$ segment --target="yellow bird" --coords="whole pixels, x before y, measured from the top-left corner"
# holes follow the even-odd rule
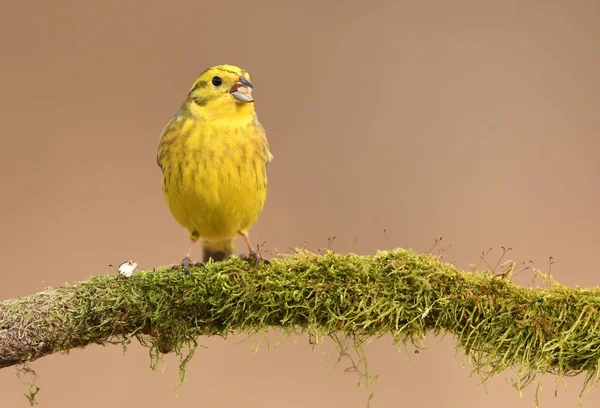
[[[194,83],[185,100],[175,115],[163,129],[158,148],[157,161],[162,171],[162,184],[165,200],[175,220],[187,229],[191,242],[188,252],[181,264],[185,272],[189,274],[189,265],[201,265],[190,260],[193,244],[202,238],[203,243],[203,260],[221,261],[233,252],[236,235],[242,235],[251,255],[258,262],[262,259],[258,251],[253,248],[248,237],[248,231],[257,220],[263,208],[267,192],[266,165],[273,159],[264,130],[259,122],[255,110],[249,73],[236,66],[228,65],[219,65],[203,71]]]

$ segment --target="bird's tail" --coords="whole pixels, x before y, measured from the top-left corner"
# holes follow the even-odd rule
[[[203,262],[208,262],[209,258],[216,262],[222,261],[226,259],[233,253],[234,247],[234,238],[229,240],[219,241],[213,241],[203,240]]]

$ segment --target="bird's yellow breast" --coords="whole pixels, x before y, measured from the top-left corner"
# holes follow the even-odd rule
[[[164,131],[159,146],[159,163],[163,171],[163,190],[166,201],[175,219],[189,231],[191,238],[195,240],[200,237],[215,241],[233,238],[238,232],[246,232],[256,221],[263,207],[266,198],[267,180],[265,167],[270,155],[263,128],[254,117],[249,120],[232,121],[218,120],[207,122],[184,116],[174,118]]]

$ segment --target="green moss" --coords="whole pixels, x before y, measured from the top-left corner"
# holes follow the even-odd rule
[[[181,356],[181,376],[198,343],[199,336],[246,335],[265,331],[269,327],[278,327],[291,334],[306,333],[314,345],[327,335],[336,341],[343,356],[349,348],[358,350],[358,360],[352,363],[354,369],[366,363],[360,345],[367,339],[389,334],[399,346],[423,341],[427,333],[450,333],[468,357],[474,369],[484,380],[509,368],[517,370],[516,385],[521,388],[546,373],[562,376],[585,374],[585,389],[598,381],[600,354],[600,289],[568,288],[551,281],[547,289],[518,287],[509,280],[488,272],[464,272],[432,256],[399,249],[380,252],[375,256],[342,255],[329,251],[321,255],[300,251],[292,256],[283,256],[258,267],[238,258],[193,269],[191,277],[163,268],[153,271],[140,271],[130,278],[111,276],[93,277],[87,281],[0,304],[0,328],[5,327],[9,318],[20,319],[28,312],[27,331],[45,333],[50,350],[44,354],[64,351],[94,343],[128,343],[132,337],[149,348],[153,367],[164,353],[173,352]],[[38,309],[45,304],[47,313],[30,312]],[[368,381],[375,380],[362,370]]]

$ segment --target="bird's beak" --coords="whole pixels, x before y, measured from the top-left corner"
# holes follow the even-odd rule
[[[251,102],[255,102],[252,96],[252,92],[253,86],[250,81],[241,76],[238,81],[230,88],[229,93],[237,100],[244,103]]]

